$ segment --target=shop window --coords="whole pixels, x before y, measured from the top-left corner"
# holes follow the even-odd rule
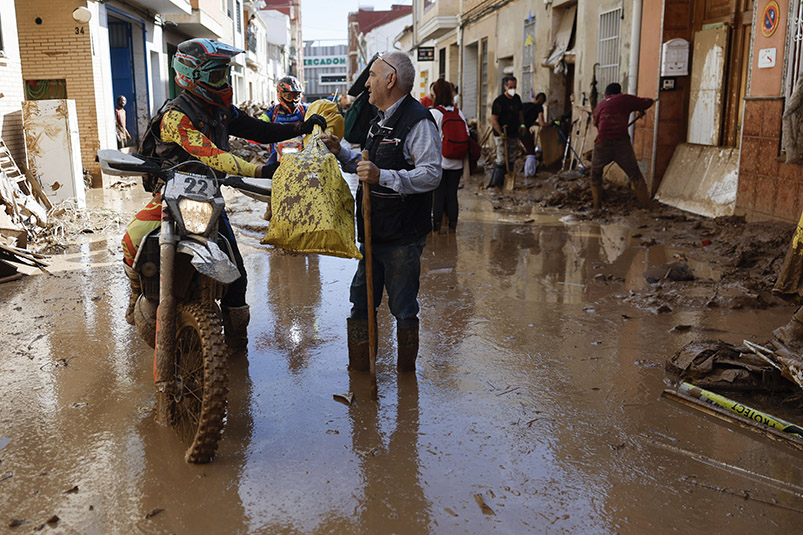
[[[604,90],[607,85],[611,83],[619,82],[620,70],[620,40],[622,9],[618,8],[607,12],[601,13],[599,17],[599,31],[598,36],[597,59],[598,66],[596,71],[598,87]]]
[[[54,80],[25,80],[25,96],[26,100],[67,99],[66,80],[62,79]]]

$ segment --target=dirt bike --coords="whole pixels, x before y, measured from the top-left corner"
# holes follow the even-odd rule
[[[228,392],[227,355],[219,302],[227,286],[240,277],[229,242],[218,231],[218,223],[225,205],[220,186],[226,185],[266,198],[270,197],[269,180],[229,176],[219,180],[210,168],[206,175],[180,171],[184,164],[203,165],[196,161],[186,162],[163,170],[158,161],[110,150],[100,150],[98,159],[104,172],[118,176],[149,175],[157,178],[162,197],[161,226],[145,236],[139,246],[133,267],[140,277],[142,292],[136,303],[134,314],[136,327],[144,341],[155,348],[153,372],[157,390],[156,415],[158,421],[174,428],[186,446],[185,458],[186,462],[203,463],[213,460],[224,426]]]

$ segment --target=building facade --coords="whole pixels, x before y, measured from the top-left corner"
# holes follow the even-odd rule
[[[335,101],[348,90],[349,86],[347,76],[347,57],[348,48],[346,44],[335,44],[327,45],[325,41],[304,41],[304,70],[306,74],[304,89],[304,100],[309,103],[319,99],[327,99]]]

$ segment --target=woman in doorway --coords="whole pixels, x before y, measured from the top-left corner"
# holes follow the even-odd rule
[[[442,156],[442,175],[440,184],[434,192],[433,199],[433,232],[440,232],[444,214],[447,220],[449,229],[453,231],[456,229],[459,208],[457,193],[463,170],[464,158],[458,159],[449,158]],[[468,127],[464,116],[460,110],[454,106],[454,96],[453,87],[451,83],[442,78],[433,83],[432,90],[434,101],[430,111],[437,125],[443,144],[445,135],[449,136],[458,126],[465,129],[466,140],[468,135]],[[457,119],[463,125],[455,125]],[[452,123],[445,127],[446,123]]]

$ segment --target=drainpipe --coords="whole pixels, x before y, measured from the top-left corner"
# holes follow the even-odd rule
[[[633,0],[632,17],[632,23],[630,43],[630,57],[627,86],[627,92],[637,96],[638,86],[639,56],[640,50],[640,39],[642,24],[642,4],[643,0]],[[629,133],[632,141],[634,139],[635,123],[629,127]]]
[[[465,87],[463,81],[463,64],[464,58],[463,37],[462,11],[457,16],[457,22],[458,28],[457,41],[459,57],[458,60],[458,75],[457,77],[459,85],[459,90],[463,92],[461,95],[465,93]],[[462,109],[463,102],[461,97],[460,102],[460,106]]]

